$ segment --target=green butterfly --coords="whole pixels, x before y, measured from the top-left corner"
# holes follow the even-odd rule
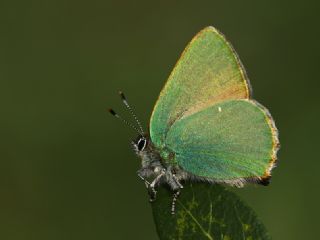
[[[235,51],[222,34],[212,27],[207,27],[198,33],[187,46],[171,74],[160,95],[151,116],[149,133],[145,133],[122,92],[121,94],[123,102],[131,112],[136,120],[138,128],[124,120],[111,109],[110,112],[137,130],[139,134],[138,138],[132,142],[135,151],[142,161],[142,167],[138,172],[138,176],[145,182],[150,195],[150,202],[156,199],[156,187],[163,183],[168,184],[173,191],[172,214],[175,210],[175,203],[185,180],[198,180],[213,183],[222,183],[234,186],[241,187],[248,182],[252,182],[267,185],[271,176],[271,171],[275,165],[277,152],[279,148],[278,132],[269,111],[255,100],[251,99],[251,88],[244,69]],[[146,179],[152,178],[151,183]]]

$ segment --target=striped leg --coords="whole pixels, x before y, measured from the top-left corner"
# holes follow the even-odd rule
[[[165,169],[162,169],[161,173],[153,180],[149,186],[149,194],[150,198],[149,201],[151,202],[155,201],[156,197],[157,190],[156,192],[155,187],[160,180],[165,174],[166,173]]]
[[[175,213],[175,208],[176,202],[180,194],[180,190],[178,190],[174,192],[173,195],[172,203],[171,208],[171,214],[174,215]]]

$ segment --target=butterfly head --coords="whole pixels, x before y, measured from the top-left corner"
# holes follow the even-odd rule
[[[148,140],[147,137],[139,135],[136,139],[132,141],[132,144],[135,152],[139,155],[145,150],[148,144]]]

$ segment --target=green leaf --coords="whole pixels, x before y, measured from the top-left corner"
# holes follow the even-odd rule
[[[221,239],[225,240],[242,239],[253,240],[262,239],[260,240],[270,239],[265,228],[262,223],[258,220],[256,215],[253,210],[241,201],[237,195],[229,191],[224,187],[218,184],[210,185],[203,183],[187,183],[182,190],[176,205],[176,211],[175,215],[171,215],[171,210],[172,192],[161,186],[158,192],[157,199],[152,205],[154,218],[156,226],[157,232],[161,240],[186,240],[190,239],[203,240],[201,239],[212,240]]]

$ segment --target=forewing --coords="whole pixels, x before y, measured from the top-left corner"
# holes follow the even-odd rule
[[[195,175],[220,180],[233,180],[249,178],[255,178],[262,179],[270,176],[270,172],[276,159],[276,153],[278,146],[278,140],[277,131],[270,115],[266,109],[256,102],[251,100],[230,100],[216,104],[196,113],[183,118],[174,123],[167,135],[166,141],[166,145],[171,151],[175,153],[175,162],[185,170]]]
[[[245,72],[234,50],[221,33],[212,27],[207,27],[197,34],[189,44],[184,51],[171,74],[165,86],[161,92],[152,114],[150,122],[150,133],[153,143],[159,148],[163,147],[164,143],[165,137],[170,127],[177,119],[190,115],[218,102],[229,99],[248,99],[250,94],[250,89]]]

